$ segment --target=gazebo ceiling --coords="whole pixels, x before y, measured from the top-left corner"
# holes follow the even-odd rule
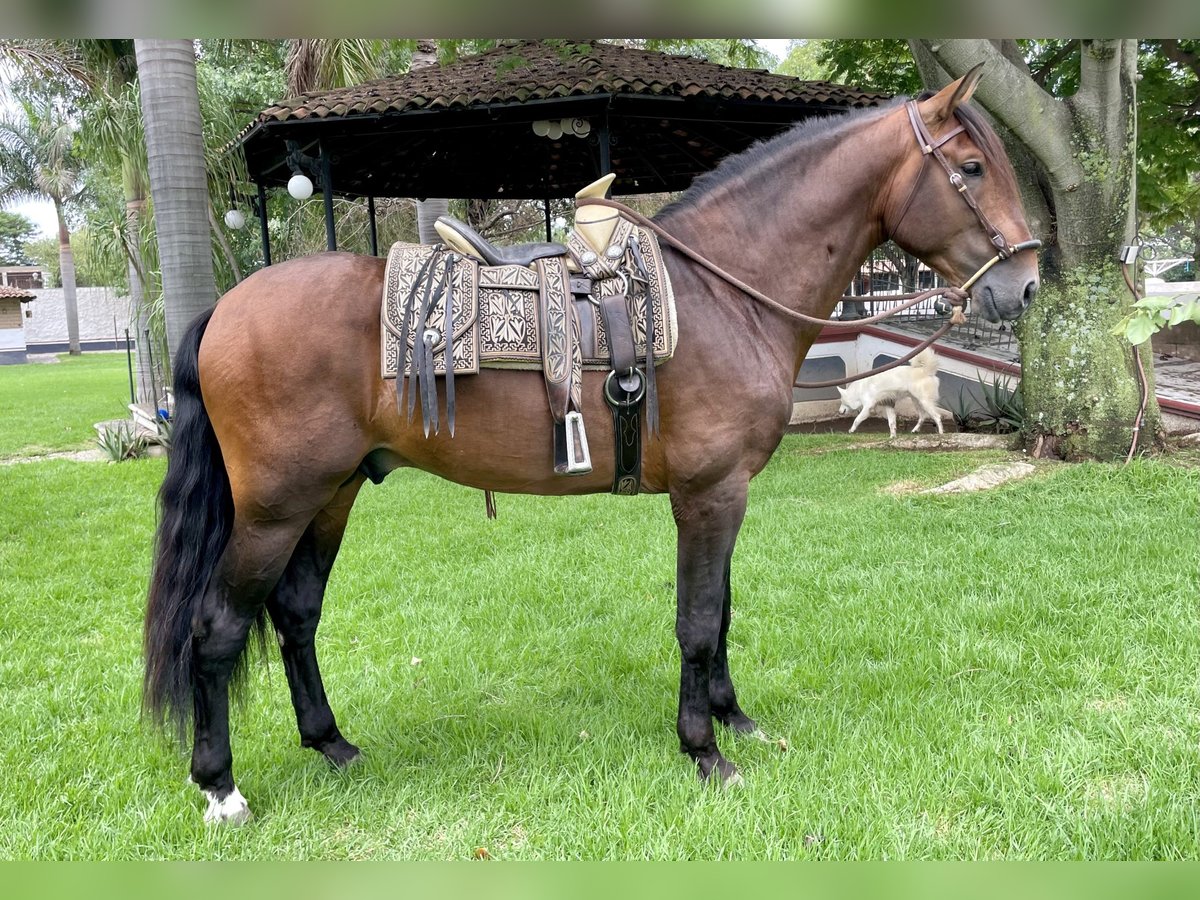
[[[805,118],[880,104],[888,96],[839,85],[717,65],[697,59],[593,42],[546,43],[530,41],[353,87],[299,96],[266,109],[239,135],[251,178],[268,187],[285,185],[292,173],[286,162],[288,140],[314,158],[322,148],[330,156],[332,192],[340,196],[506,198],[538,199],[567,197],[602,174],[601,157],[608,152],[616,195],[681,190],[724,158]],[[556,140],[533,133],[534,121],[584,119],[590,132],[584,139],[569,132]]]

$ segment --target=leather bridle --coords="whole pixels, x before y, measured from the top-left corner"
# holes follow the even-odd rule
[[[930,134],[921,116],[915,100],[907,100],[905,107],[910,124],[922,154],[922,168],[916,177],[894,226],[890,230],[894,234],[909,211],[924,177],[928,162],[931,156],[940,164],[952,185],[975,215],[990,242],[997,250],[996,262],[1005,260],[1021,250],[1041,248],[1041,240],[1031,240],[1010,245],[1004,235],[988,218],[968,190],[961,174],[952,167],[941,151],[941,147],[958,135],[967,131],[961,121],[953,128],[935,140]],[[967,289],[987,268],[976,274],[962,289]]]
[[[888,300],[903,302],[889,310],[868,318],[856,320],[857,325],[872,324],[890,317],[931,297],[941,295],[955,308],[952,317],[928,339],[898,359],[863,374],[820,382],[796,382],[796,387],[815,388],[835,386],[852,382],[904,364],[945,335],[953,325],[966,323],[962,308],[974,283],[996,264],[1024,250],[1041,249],[1042,241],[1033,239],[1010,245],[1001,231],[992,224],[967,189],[962,177],[948,162],[939,148],[967,129],[960,123],[935,141],[922,120],[915,100],[907,100],[905,105],[910,124],[923,155],[922,166],[907,197],[896,225],[900,223],[913,203],[926,171],[929,157],[933,156],[945,171],[952,185],[974,213],[997,252],[961,286],[936,288],[914,293],[888,296]],[[684,255],[752,298],[788,318],[821,327],[845,325],[842,321],[815,317],[793,310],[746,284],[680,241],[655,222],[619,202],[605,198],[579,198],[576,206],[599,205],[615,209],[635,223],[654,232],[665,242]],[[843,296],[842,300],[861,301],[863,297]]]

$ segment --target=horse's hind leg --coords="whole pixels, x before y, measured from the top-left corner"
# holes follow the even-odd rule
[[[251,522],[236,515],[228,544],[192,620],[192,641],[194,735],[191,776],[209,801],[204,820],[242,822],[250,816],[247,804],[234,784],[229,736],[229,684],[244,649],[251,626],[261,614],[264,603],[291,556],[296,543],[311,518],[311,514],[268,522]]]
[[[335,766],[345,766],[359,756],[359,749],[342,737],[325,694],[315,648],[315,635],[320,618],[324,592],[343,537],[350,511],[365,477],[358,475],[340,489],[332,502],[315,517],[302,536],[275,590],[267,600],[267,608],[277,635],[302,745],[319,751]]]
[[[727,652],[727,637],[731,616],[731,548],[725,559],[722,617],[717,648],[710,673],[709,688],[709,700],[713,716],[724,725],[740,732],[754,732],[758,725],[739,707],[729,670]]]

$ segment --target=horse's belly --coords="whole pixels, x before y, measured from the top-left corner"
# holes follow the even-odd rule
[[[614,469],[612,414],[600,397],[602,374],[586,372],[583,388],[583,417],[593,468],[589,474],[565,476],[554,473],[553,420],[550,413],[542,373],[530,371],[485,370],[476,375],[455,378],[455,429],[452,437],[446,415],[445,381],[438,379],[438,430],[425,436],[419,398],[409,422],[406,393],[398,410],[393,386],[382,396],[381,423],[388,435],[383,443],[394,455],[393,459],[464,485],[503,492],[548,495],[564,495],[604,492],[611,488]],[[643,437],[643,454],[644,488],[654,490],[657,455]]]

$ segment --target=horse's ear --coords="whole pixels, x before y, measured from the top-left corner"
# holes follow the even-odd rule
[[[956,108],[971,98],[980,79],[984,63],[980,62],[963,76],[949,84],[933,96],[919,104],[921,115],[931,133],[939,126],[951,118]]]

